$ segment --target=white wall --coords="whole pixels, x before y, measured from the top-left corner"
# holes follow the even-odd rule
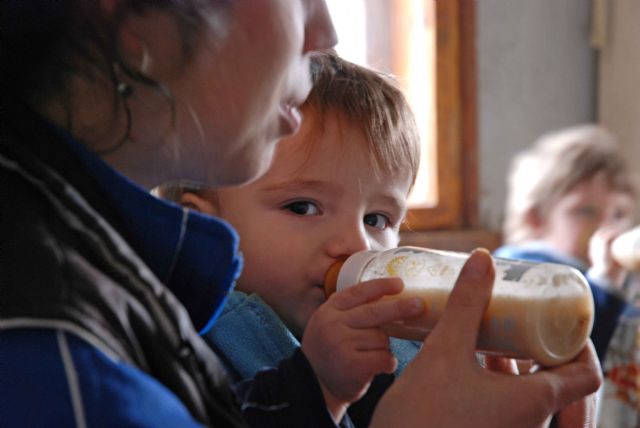
[[[529,145],[540,134],[555,129],[596,119],[596,53],[589,45],[591,10],[591,0],[476,0],[476,35],[478,70],[478,107],[479,177],[479,212],[482,225],[495,230],[500,230],[504,201],[506,172],[510,159],[515,153]]]

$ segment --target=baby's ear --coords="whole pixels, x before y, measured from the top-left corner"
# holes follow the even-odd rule
[[[210,215],[218,215],[217,205],[214,201],[207,198],[191,192],[185,192],[180,196],[179,204],[189,209]]]

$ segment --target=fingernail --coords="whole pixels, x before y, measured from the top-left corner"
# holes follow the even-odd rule
[[[484,248],[476,248],[471,254],[464,266],[462,272],[465,276],[473,278],[481,279],[487,276],[488,273],[492,264],[492,259],[488,250]]]

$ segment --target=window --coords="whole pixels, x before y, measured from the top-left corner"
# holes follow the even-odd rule
[[[474,54],[471,44],[473,37],[473,0],[327,0],[340,41],[336,48],[339,54],[349,60],[393,74],[398,80],[414,111],[421,134],[423,156],[417,182],[410,199],[410,211],[407,217],[408,229],[417,231],[433,229],[470,227],[476,223],[475,103]]]

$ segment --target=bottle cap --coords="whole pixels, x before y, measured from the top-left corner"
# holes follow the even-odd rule
[[[545,289],[547,297],[553,296],[553,301],[549,301],[527,316],[528,321],[533,328],[529,334],[534,338],[531,343],[537,345],[530,347],[531,356],[540,364],[544,366],[557,366],[573,359],[583,348],[589,337],[592,330],[594,319],[594,304],[593,297],[588,281],[581,272],[572,267],[551,263],[539,263],[532,269],[541,273],[539,277],[547,276],[549,286]],[[532,307],[535,303],[531,301]]]
[[[380,252],[371,250],[364,250],[353,254],[345,260],[337,261],[330,267],[325,275],[324,286],[326,298],[335,292],[349,287],[359,282],[360,276],[364,268],[370,260]]]

